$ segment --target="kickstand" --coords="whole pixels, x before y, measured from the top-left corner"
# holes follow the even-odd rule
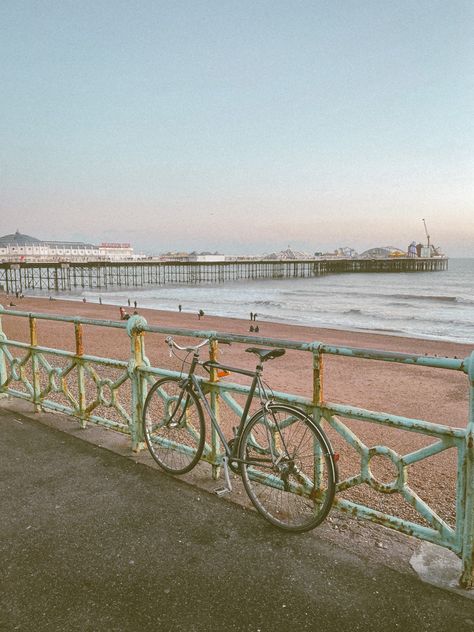
[[[216,489],[215,492],[218,496],[222,496],[232,491],[232,486],[229,474],[228,461],[228,457],[224,455],[223,460],[224,474],[226,483],[225,487]]]

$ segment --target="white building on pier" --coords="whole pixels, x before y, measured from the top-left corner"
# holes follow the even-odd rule
[[[0,261],[7,262],[30,262],[53,261],[92,261],[101,260],[110,261],[133,260],[139,257],[133,254],[133,249],[129,243],[103,243],[99,245],[83,242],[42,240],[21,233],[17,230],[14,234],[10,234],[0,237]]]

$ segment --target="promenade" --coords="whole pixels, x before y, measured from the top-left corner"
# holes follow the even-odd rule
[[[236,630],[260,632],[299,630],[337,631],[373,630],[460,631],[474,630],[474,600],[421,582],[406,564],[398,570],[383,563],[382,556],[368,556],[355,545],[352,549],[322,536],[324,529],[295,537],[277,531],[253,512],[168,476],[137,460],[80,439],[81,429],[68,434],[57,429],[68,418],[56,415],[46,423],[42,414],[37,420],[21,413],[16,403],[4,399],[0,404],[0,486],[2,502],[2,530],[0,536],[0,630],[30,631],[175,631]]]

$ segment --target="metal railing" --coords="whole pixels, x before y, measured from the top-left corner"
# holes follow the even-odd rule
[[[359,472],[338,482],[335,506],[340,510],[447,548],[460,556],[464,565],[459,585],[468,588],[474,587],[473,562],[474,540],[474,352],[465,360],[328,345],[318,342],[301,342],[207,331],[151,326],[140,316],[132,316],[126,323],[122,322],[5,310],[0,305],[0,393],[32,402],[36,409],[59,411],[78,418],[83,427],[92,422],[129,434],[133,450],[138,451],[143,447],[141,419],[148,386],[159,376],[174,376],[180,373],[160,367],[152,367],[145,353],[144,334],[161,334],[210,339],[210,358],[217,358],[218,341],[257,344],[295,350],[312,355],[312,398],[307,398],[283,392],[275,392],[276,399],[298,405],[356,452],[359,464]],[[325,355],[372,360],[456,371],[466,374],[469,393],[469,411],[465,429],[329,402],[323,398],[323,359]],[[409,467],[452,448],[457,452],[455,524],[449,524],[425,501],[421,499],[409,484]],[[342,418],[375,424],[432,437],[434,441],[424,447],[402,454],[385,445],[368,446]],[[130,338],[129,361],[93,356],[84,353],[83,326],[92,326],[126,330]],[[422,524],[376,509],[343,497],[343,493],[365,484],[379,494],[398,494],[418,515]],[[224,405],[228,414],[240,416],[243,411],[237,396],[248,393],[249,388],[243,385],[220,381],[215,374],[204,385],[212,407],[218,419]],[[38,345],[37,320],[69,323],[74,327],[75,351]],[[2,329],[1,315],[29,319],[29,342],[10,340]],[[222,459],[218,436],[212,432],[202,458],[211,464],[213,477],[217,477]],[[386,458],[396,473],[393,481],[384,482],[375,476],[370,466],[375,457]]]

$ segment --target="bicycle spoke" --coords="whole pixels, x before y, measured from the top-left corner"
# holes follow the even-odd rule
[[[204,445],[205,433],[203,415],[195,395],[188,391],[183,391],[183,381],[172,378],[165,378],[156,383],[148,395],[144,409],[144,431],[146,442],[153,457],[162,468],[169,472],[177,474],[184,473],[192,468],[200,458]]]
[[[304,531],[312,528],[323,520],[330,508],[335,490],[335,471],[326,438],[301,412],[286,406],[272,405],[271,410],[272,423],[268,424],[268,415],[263,411],[252,420],[245,430],[241,442],[240,457],[245,461],[242,466],[243,481],[250,498],[258,510],[271,522],[284,529],[296,531]],[[261,463],[258,457],[262,452],[272,456],[272,462]],[[321,468],[316,456],[317,452],[321,453],[324,467]]]

